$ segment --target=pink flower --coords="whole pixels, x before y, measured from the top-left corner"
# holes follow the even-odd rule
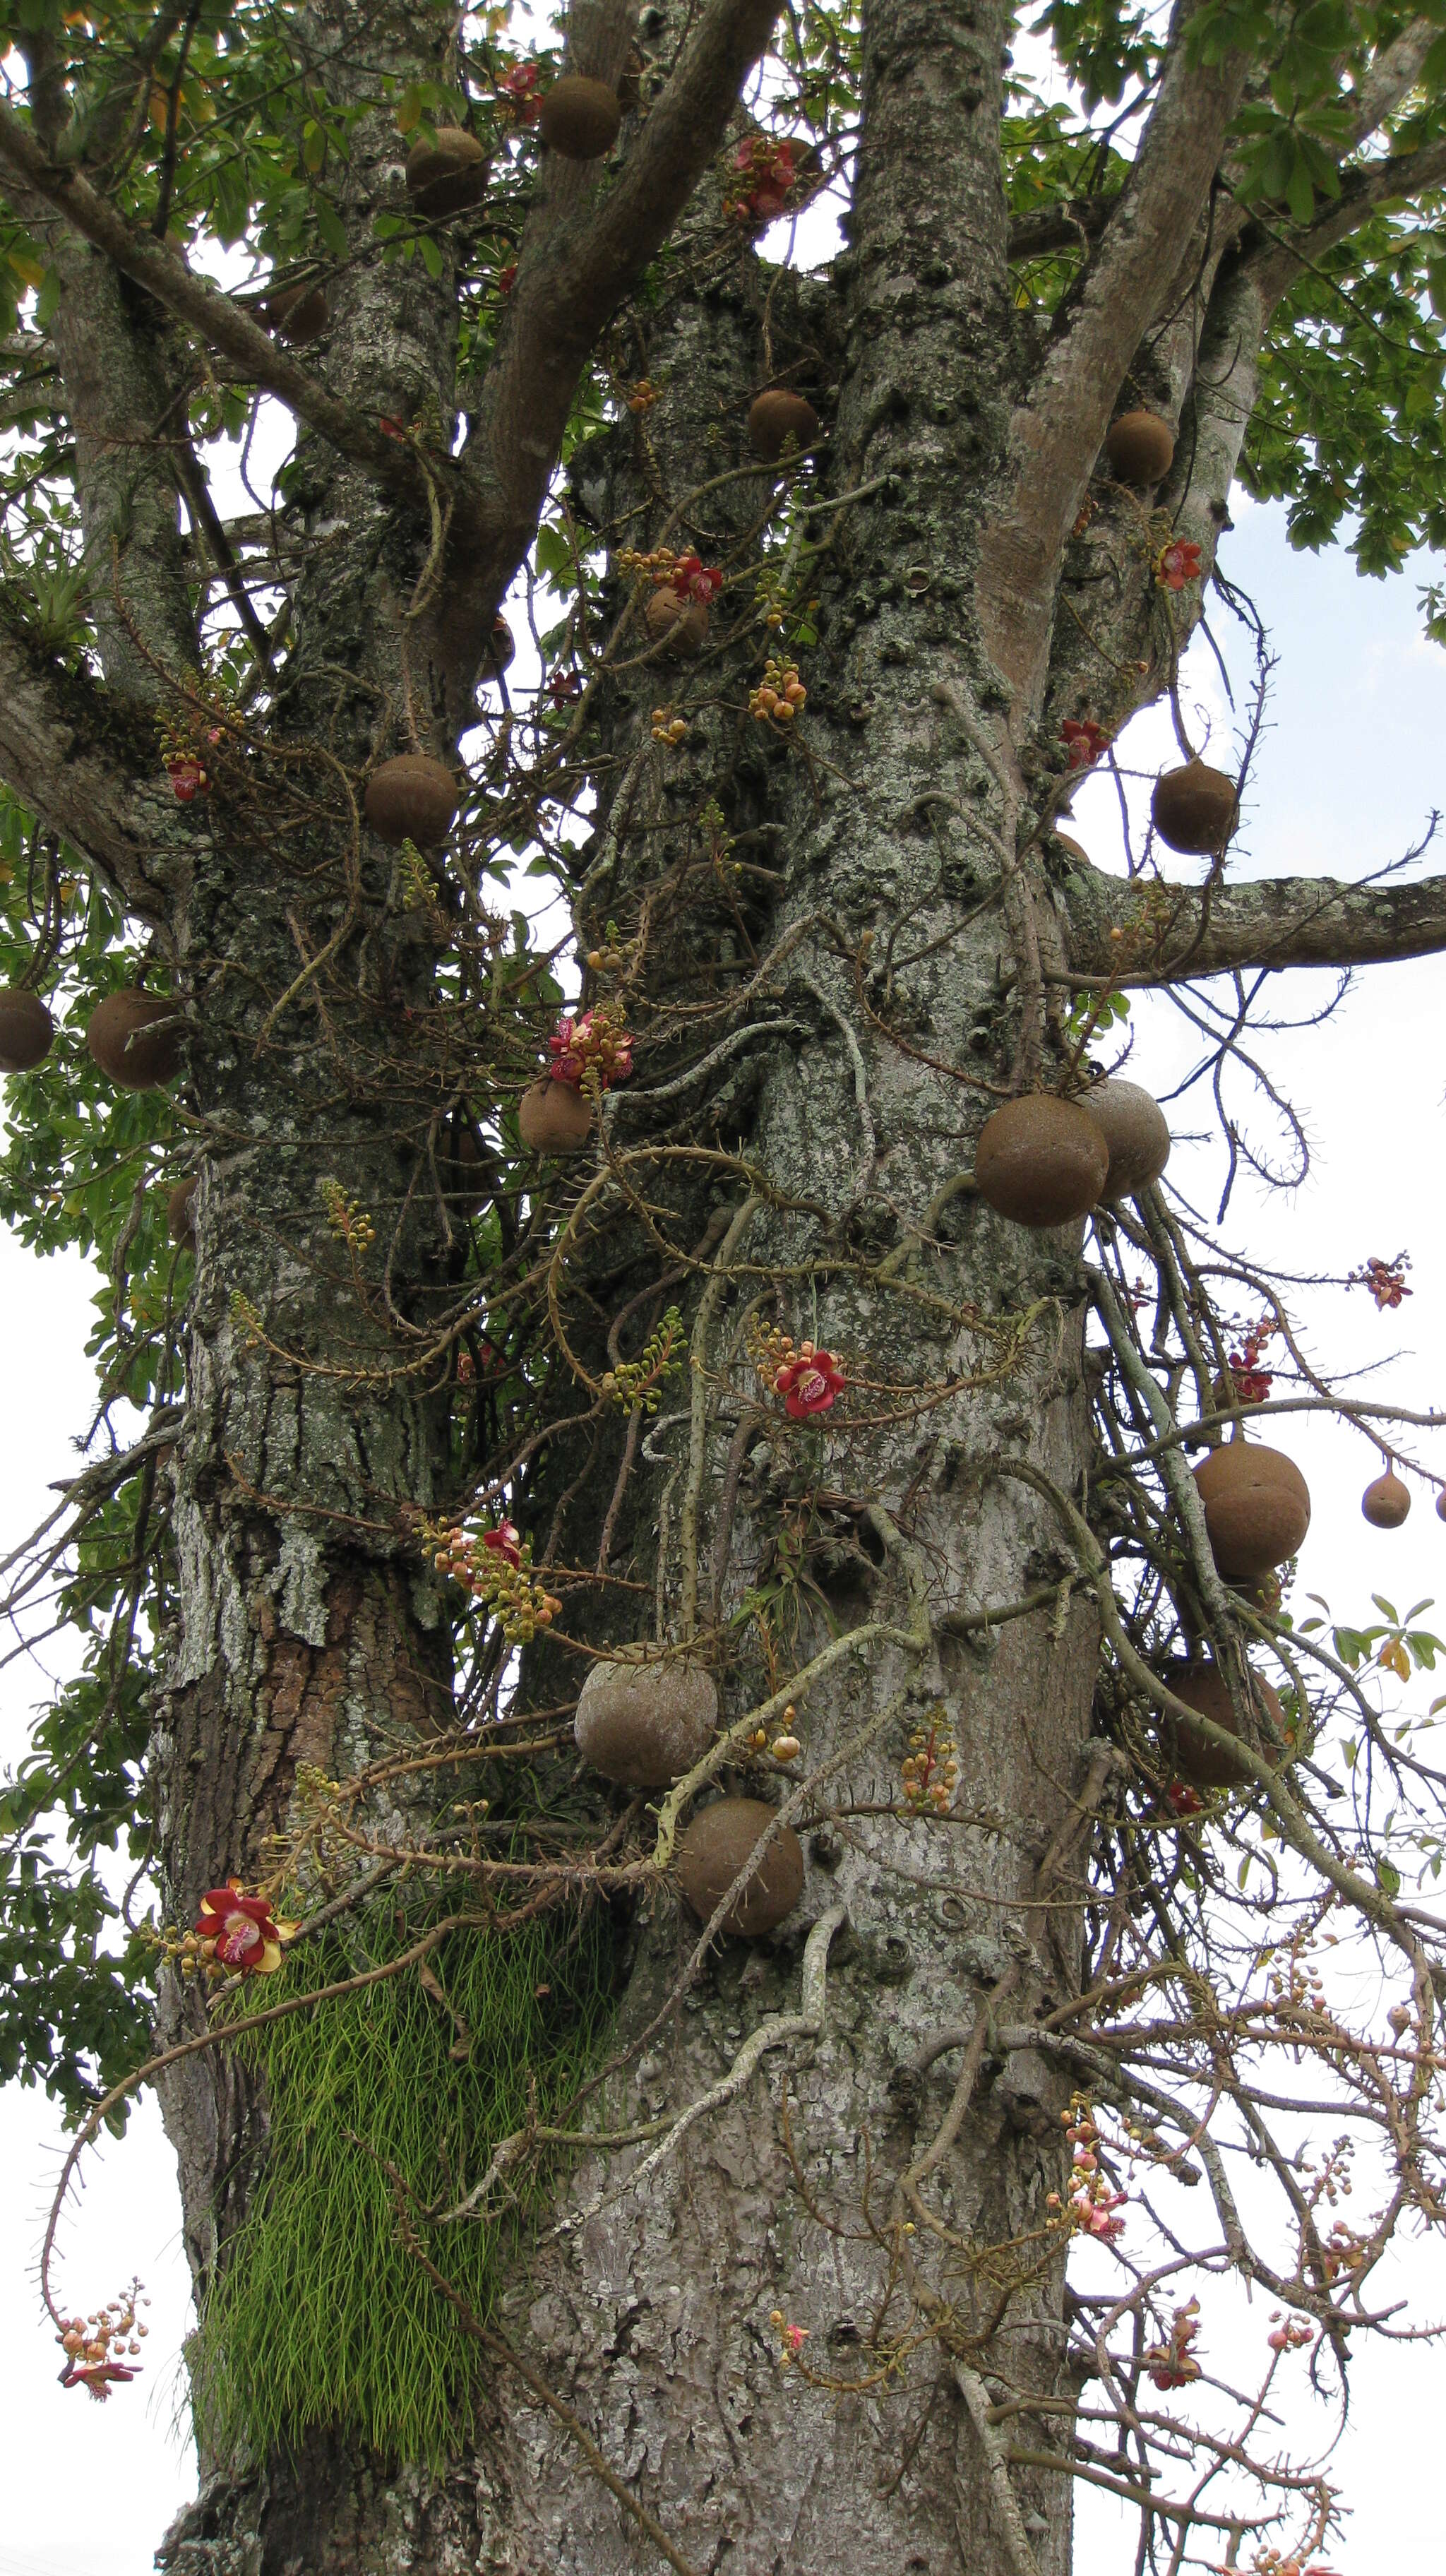
[[[541,98],[539,91],[540,67],[536,62],[527,61],[516,64],[498,78],[498,89],[518,122],[527,125],[534,124],[540,114]]]
[[[1160,551],[1155,564],[1155,579],[1159,586],[1178,592],[1189,582],[1200,577],[1201,552],[1200,545],[1177,539]]]
[[[498,291],[504,296],[510,295],[517,275],[518,264],[515,260],[505,265],[498,273],[497,282]]]
[[[210,782],[207,774],[199,761],[192,756],[176,755],[168,759],[165,763],[176,799],[184,804],[193,801],[198,794],[207,791]]]
[[[1203,1812],[1204,1802],[1195,1787],[1179,1779],[1173,1779],[1168,1783],[1165,1794],[1166,1801],[1175,1815],[1183,1818],[1192,1817]]]
[[[631,1034],[614,1027],[603,1013],[591,1010],[577,1016],[565,1015],[548,1043],[553,1060],[549,1068],[551,1078],[579,1089],[589,1066],[595,1066],[602,1089],[609,1088],[613,1082],[627,1077],[633,1071]]]
[[[1093,765],[1108,746],[1110,738],[1093,720],[1065,719],[1061,726],[1061,736],[1067,750],[1071,769],[1082,769]]]
[[[137,2370],[118,2363],[105,2362],[78,2368],[70,2364],[62,2375],[61,2386],[68,2387],[84,2386],[93,2399],[103,2402],[108,2399],[111,2385],[133,2381],[139,2374]]]
[[[244,1975],[273,1973],[281,1964],[283,1927],[274,1919],[270,1898],[258,1892],[247,1892],[239,1879],[231,1879],[223,1887],[212,1889],[203,1896],[195,1930],[216,1961]]]
[[[722,590],[724,577],[720,568],[703,566],[697,554],[688,554],[678,560],[668,577],[668,587],[706,605]]]
[[[510,1520],[505,1520],[496,1527],[482,1534],[481,1544],[484,1549],[503,1559],[515,1568],[521,1564],[521,1533]]]
[[[830,1351],[805,1341],[796,1357],[787,1361],[778,1369],[774,1383],[776,1392],[784,1397],[787,1414],[796,1419],[831,1409],[846,1385],[845,1374]]]

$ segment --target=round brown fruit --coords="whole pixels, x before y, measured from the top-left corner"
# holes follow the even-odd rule
[[[802,396],[785,389],[772,389],[759,394],[751,404],[748,421],[750,443],[758,456],[768,462],[777,462],[790,439],[800,452],[812,445],[819,435],[820,424],[813,406]]]
[[[532,1153],[555,1156],[572,1154],[585,1146],[591,1133],[592,1111],[588,1096],[573,1085],[544,1076],[523,1094],[518,1109],[518,1125],[522,1142]]]
[[[199,1176],[193,1175],[174,1185],[167,1197],[167,1230],[173,1243],[194,1249],[196,1241],[195,1220],[195,1199]]]
[[[367,822],[380,839],[394,846],[409,838],[419,850],[437,847],[447,839],[460,802],[453,775],[443,764],[429,756],[409,752],[386,761],[372,774],[365,791],[364,808]]]
[[[278,338],[292,346],[306,346],[318,339],[326,329],[329,319],[329,306],[325,288],[318,284],[310,286],[302,284],[272,295],[261,308],[268,327]]]
[[[692,659],[702,650],[707,638],[709,623],[708,607],[704,601],[686,599],[668,585],[653,590],[647,604],[646,621],[650,637],[655,640],[666,638],[670,652]]]
[[[1446,1487],[1438,1492],[1435,1508],[1437,1517],[1446,1522]]]
[[[1055,827],[1053,838],[1073,858],[1087,867],[1092,865],[1089,855],[1080,842],[1067,833]]]
[[[1171,849],[1187,855],[1215,855],[1225,847],[1236,822],[1238,802],[1234,780],[1197,760],[1159,776],[1152,794],[1151,811],[1156,831]]]
[[[46,1057],[53,1041],[54,1025],[51,1013],[37,995],[23,988],[0,989],[0,1073],[10,1075],[31,1070]]]
[[[564,158],[586,163],[603,157],[615,142],[622,120],[622,108],[616,92],[603,82],[575,74],[556,80],[544,96],[539,117],[539,131],[544,145]]]
[[[476,137],[461,127],[442,126],[435,129],[435,143],[417,142],[409,153],[406,164],[406,186],[416,213],[430,219],[448,219],[476,207],[485,199],[489,170],[484,148]]]
[[[1273,1449],[1237,1438],[1211,1451],[1193,1472],[1204,1510],[1207,1532],[1218,1571],[1229,1582],[1251,1581],[1296,1554],[1309,1529],[1311,1510],[1307,1484],[1292,1460]]]
[[[763,1800],[735,1797],[722,1799],[699,1811],[681,1836],[677,1849],[677,1874],[687,1903],[705,1924],[775,1818],[776,1811]],[[769,1932],[791,1911],[802,1891],[805,1871],[803,1849],[791,1828],[781,1828],[718,1926],[722,1933],[755,1939]]]
[[[184,1028],[176,1000],[127,988],[106,997],[92,1014],[86,1029],[87,1048],[100,1070],[121,1087],[139,1092],[156,1088],[171,1080],[181,1067]]]
[[[1156,486],[1170,470],[1176,443],[1168,424],[1157,415],[1141,408],[1123,414],[1112,423],[1105,441],[1105,453],[1113,474],[1123,483],[1139,487]]]
[[[1178,1774],[1196,1788],[1222,1788],[1234,1786],[1250,1775],[1245,1766],[1229,1751],[1183,1721],[1170,1719],[1165,1726],[1166,1742]],[[1241,1732],[1225,1680],[1214,1662],[1196,1666],[1168,1667],[1161,1677],[1174,1696],[1239,1740]],[[1280,1766],[1289,1748],[1289,1727],[1277,1692],[1256,1672],[1250,1675],[1255,1711],[1261,1722],[1261,1757],[1274,1768]]]
[[[1132,1197],[1159,1178],[1169,1159],[1171,1140],[1168,1124],[1153,1097],[1142,1087],[1114,1077],[1092,1087],[1081,1103],[1104,1134],[1109,1153],[1109,1164],[1103,1196],[1109,1200]]]
[[[1028,1094],[1006,1103],[986,1121],[976,1145],[975,1176],[980,1194],[995,1211],[1020,1224],[1041,1230],[1082,1218],[1098,1201],[1106,1179],[1110,1152],[1103,1132],[1084,1108],[1049,1093]]]
[[[711,1674],[700,1664],[672,1658],[646,1660],[640,1652],[601,1660],[590,1670],[580,1695],[575,1722],[576,1743],[585,1762],[609,1780],[633,1789],[661,1789],[669,1786],[699,1761],[716,1728],[719,1697]]]
[[[1392,1529],[1400,1527],[1408,1516],[1411,1506],[1410,1489],[1389,1468],[1369,1484],[1362,1495],[1361,1507],[1363,1518],[1374,1527]]]

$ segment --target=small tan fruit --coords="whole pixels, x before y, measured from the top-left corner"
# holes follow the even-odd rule
[[[86,1029],[87,1048],[100,1070],[123,1088],[140,1091],[157,1088],[171,1080],[181,1067],[184,1027],[176,1000],[127,988],[106,997],[92,1014]]]
[[[518,1109],[518,1125],[522,1143],[534,1153],[555,1156],[572,1154],[585,1146],[591,1133],[592,1109],[586,1094],[572,1085],[544,1076],[523,1094]]]
[[[672,1657],[645,1659],[640,1652],[618,1655],[594,1664],[582,1688],[575,1720],[576,1743],[585,1761],[606,1778],[632,1789],[661,1789],[672,1785],[701,1758],[717,1726],[718,1694],[711,1674],[699,1664]]]
[[[709,615],[706,601],[686,599],[668,585],[653,590],[647,604],[645,621],[652,640],[666,638],[669,650],[682,657],[693,658],[702,650],[708,635]]]
[[[1148,410],[1136,409],[1117,417],[1106,436],[1105,453],[1112,471],[1120,482],[1139,487],[1156,486],[1168,472],[1173,459],[1175,439],[1166,422]]]
[[[1150,808],[1156,831],[1170,848],[1187,855],[1213,855],[1222,851],[1235,826],[1238,802],[1234,780],[1195,759],[1183,767],[1163,773],[1156,781]]]
[[[261,309],[268,327],[276,337],[293,346],[308,346],[322,335],[329,321],[329,304],[324,286],[302,284],[279,292],[268,299]]]
[[[1109,1153],[1109,1164],[1103,1196],[1108,1200],[1132,1197],[1159,1178],[1169,1159],[1171,1140],[1168,1124],[1153,1097],[1141,1086],[1113,1077],[1093,1087],[1080,1103],[1104,1133]]]
[[[364,799],[365,819],[380,839],[394,846],[409,838],[419,850],[433,848],[445,842],[458,810],[459,796],[452,774],[442,763],[426,755],[407,753],[383,762],[368,781]]]
[[[10,1075],[33,1069],[49,1052],[54,1037],[54,1023],[50,1012],[37,995],[23,988],[0,989],[0,1074]]]
[[[819,437],[820,422],[813,406],[799,394],[780,388],[762,392],[752,402],[748,418],[749,440],[756,454],[765,461],[777,462],[790,438],[799,452],[808,449]]]
[[[1197,1788],[1231,1787],[1250,1775],[1228,1750],[1179,1720],[1170,1720],[1164,1732],[1178,1774]],[[1162,1677],[1175,1697],[1238,1739],[1241,1732],[1223,1675],[1213,1663],[1167,1668]],[[1251,1681],[1256,1714],[1261,1718],[1261,1752],[1266,1762],[1276,1768],[1286,1757],[1290,1732],[1278,1694],[1258,1673],[1252,1672]],[[1272,1731],[1279,1741],[1270,1742]]]
[[[167,1230],[172,1241],[178,1245],[194,1249],[196,1241],[195,1222],[195,1199],[199,1176],[193,1175],[176,1183],[167,1196]]]
[[[483,203],[490,173],[487,158],[479,139],[460,127],[445,126],[435,129],[435,145],[420,140],[409,153],[406,165],[406,184],[415,212],[429,219],[450,219]]]
[[[1237,1438],[1211,1451],[1192,1473],[1204,1508],[1206,1527],[1217,1568],[1226,1581],[1241,1582],[1257,1578],[1296,1554],[1308,1531],[1311,1514],[1309,1491],[1294,1461],[1273,1449]]]
[[[1103,1132],[1085,1108],[1051,1094],[1036,1093],[1007,1102],[987,1120],[976,1145],[975,1178],[981,1196],[997,1212],[1019,1224],[1040,1230],[1082,1218],[1098,1201],[1106,1179],[1110,1152]]]
[[[676,1870],[685,1898],[699,1919],[706,1923],[774,1820],[775,1810],[764,1801],[739,1797],[722,1799],[699,1811],[678,1840]],[[805,1866],[802,1848],[791,1827],[783,1826],[723,1918],[721,1932],[753,1939],[769,1932],[791,1911],[803,1889]]]
[[[1364,1519],[1374,1527],[1392,1529],[1402,1526],[1409,1513],[1412,1499],[1409,1488],[1388,1467],[1383,1474],[1369,1484],[1362,1495],[1361,1509]]]
[[[543,98],[538,123],[541,139],[549,149],[570,160],[589,162],[605,156],[617,138],[623,112],[616,92],[605,83],[573,73],[555,81]]]

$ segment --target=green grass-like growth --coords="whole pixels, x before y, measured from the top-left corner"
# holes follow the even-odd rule
[[[450,1934],[428,1959],[452,2013],[426,1992],[414,1966],[357,1995],[320,2004],[242,2042],[264,2069],[271,2124],[264,2181],[209,2299],[193,2355],[198,2428],[221,2457],[262,2456],[324,2427],[383,2454],[439,2466],[453,2443],[476,2373],[476,2345],[399,2240],[390,2164],[422,2205],[455,2201],[482,2176],[495,2143],[524,2124],[531,2082],[540,2120],[569,2092],[593,2052],[608,2011],[610,1945],[607,1918],[557,1914],[501,1937],[479,1928]],[[490,2311],[503,2257],[519,2238],[517,2217],[424,2230],[429,2256],[481,2318]],[[412,1915],[402,1928],[390,1907],[341,1939],[321,1940],[292,1956],[286,1978],[318,1988],[392,1957],[418,1939],[427,1918]]]

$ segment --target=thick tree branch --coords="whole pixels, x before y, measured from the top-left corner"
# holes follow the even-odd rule
[[[1341,197],[1329,203],[1317,222],[1300,232],[1270,231],[1257,224],[1258,247],[1251,249],[1248,235],[1243,255],[1259,282],[1271,310],[1309,266],[1363,225],[1379,207],[1394,200],[1413,200],[1446,184],[1446,137],[1417,150],[1343,172]]]
[[[0,627],[0,776],[31,809],[120,891],[130,909],[144,919],[160,916],[164,862],[158,864],[160,827],[169,799],[155,760],[152,739],[121,732],[127,718],[89,678],[63,673]],[[153,790],[136,784],[134,770],[141,763],[157,771]]]
[[[1234,54],[1217,66],[1198,66],[1188,59],[1189,10],[1177,13],[1170,55],[1138,159],[1085,274],[1067,325],[1052,345],[1029,396],[1012,422],[1010,486],[980,545],[980,597],[985,636],[996,663],[1025,713],[1032,713],[1047,654],[1052,604],[1062,555],[1127,369],[1206,203],[1244,82],[1246,58]]]
[[[594,195],[587,168],[550,170],[547,190],[524,235],[508,331],[484,388],[481,414],[465,460],[484,482],[486,492],[465,539],[469,574],[480,590],[499,600],[533,532],[583,366],[609,318],[660,249],[721,142],[747,73],[765,49],[781,0],[713,0],[702,12],[671,78],[643,122],[615,183],[584,216],[578,203]],[[580,69],[601,69],[600,51],[631,28],[632,11],[613,8],[594,21],[576,51]]]
[[[12,109],[0,102],[0,172],[11,172],[31,191],[60,212],[76,233],[99,249],[216,350],[238,362],[248,379],[273,395],[341,451],[399,487],[414,488],[415,472],[406,451],[374,424],[339,401],[279,346],[230,296],[194,273],[149,235],[136,232],[75,168],[53,166],[31,132]]]
[[[1200,888],[1176,888],[1177,907],[1160,936],[1146,936],[1148,918],[1142,884],[1079,868],[1067,886],[1071,971],[1127,988],[1153,985],[1182,975],[1197,978],[1238,969],[1343,968],[1404,960],[1446,951],[1446,876],[1395,885],[1349,885],[1329,879],[1289,878],[1213,888],[1206,908]]]

